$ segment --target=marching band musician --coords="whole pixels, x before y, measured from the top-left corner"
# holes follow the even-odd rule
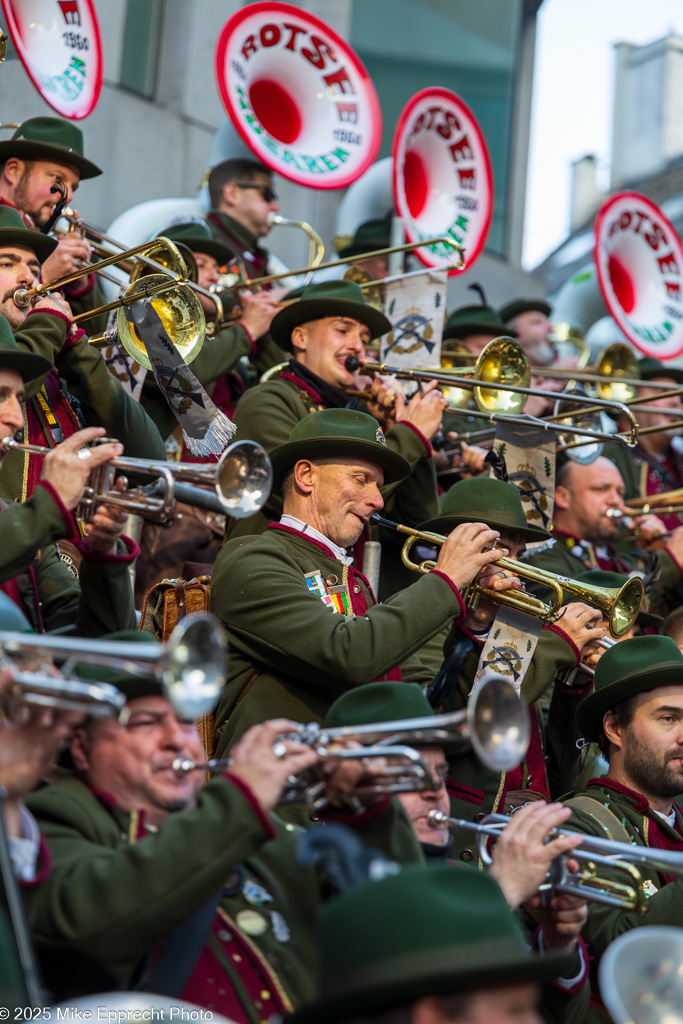
[[[576,720],[586,741],[597,742],[610,767],[606,776],[591,779],[567,803],[573,813],[566,826],[584,833],[632,845],[683,853],[683,813],[675,799],[683,790],[683,655],[670,637],[634,637],[614,646],[600,657],[595,672],[595,690],[580,703]],[[679,926],[683,901],[683,883],[651,865],[637,865],[644,879],[648,910],[645,918],[629,910],[590,903],[584,937],[595,967],[610,942],[625,931],[638,926],[664,924]],[[591,1024],[603,1024],[610,1019],[601,1004],[596,974],[592,972],[592,1003],[586,1019]],[[624,875],[605,863],[597,873],[607,880],[624,882]]]
[[[459,526],[440,551],[436,569],[379,606],[364,576],[354,568],[346,551],[359,539],[371,513],[384,507],[380,487],[400,481],[411,471],[408,462],[388,446],[375,418],[347,409],[331,409],[313,413],[296,424],[288,442],[271,451],[275,490],[283,494],[283,516],[258,537],[230,539],[218,556],[212,579],[211,609],[226,626],[232,651],[229,677],[216,716],[218,754],[228,749],[250,725],[277,714],[303,721],[321,721],[333,700],[347,689],[385,677],[427,683],[432,675],[413,655],[428,639],[465,611],[459,591],[497,554],[481,549],[499,534],[477,523]]]
[[[551,342],[552,325],[549,319],[551,312],[551,305],[542,299],[518,299],[504,306],[498,311],[507,331],[511,330],[524,350],[532,366],[537,367],[551,366],[555,361],[556,353]]]
[[[497,660],[491,665],[520,687],[520,697],[530,710],[531,739],[528,752],[520,767],[501,774],[481,764],[473,753],[450,758],[447,785],[453,816],[472,820],[490,812],[511,814],[514,809],[530,801],[549,799],[573,789],[578,773],[578,752],[565,739],[571,729],[577,701],[591,684],[552,687],[557,674],[578,666],[584,648],[606,635],[604,624],[596,625],[601,613],[578,601],[568,605],[560,622],[543,626],[532,659],[522,677],[504,656],[514,652],[514,647],[492,652]],[[523,557],[527,543],[549,538],[546,530],[527,522],[517,486],[496,479],[483,477],[454,483],[443,500],[441,515],[421,525],[421,530],[448,536],[464,522],[482,522],[499,533],[499,543],[515,561]],[[466,706],[483,649],[498,610],[496,603],[482,597],[475,608],[468,607],[418,654],[435,669],[439,658],[446,656],[442,667],[430,695],[438,711],[454,711]],[[482,584],[499,592],[518,589],[523,582],[493,565],[482,580]],[[475,855],[467,832],[455,836],[450,855],[470,863]],[[535,705],[550,691],[552,695],[547,728],[544,736]]]
[[[259,442],[268,452],[287,441],[296,424],[315,410],[344,408],[350,401],[345,389],[358,389],[358,378],[344,367],[349,355],[364,359],[366,343],[391,329],[383,314],[366,302],[362,290],[352,281],[331,281],[307,286],[298,301],[281,310],[274,319],[270,330],[277,344],[293,353],[288,365],[279,375],[248,391],[240,400],[234,418],[241,435]],[[412,469],[410,478],[383,490],[384,500],[391,499],[392,514],[406,523],[416,523],[437,510],[437,493],[430,441],[440,427],[444,404],[441,393],[428,387],[406,404],[401,393],[377,378],[372,384],[373,399],[366,407],[382,426],[388,447],[406,459]],[[263,532],[269,523],[279,518],[282,506],[279,496],[274,493],[262,511],[252,517],[228,523],[229,538]],[[381,596],[387,596],[406,584],[398,558],[382,559]]]
[[[48,222],[60,198],[59,186],[66,190],[66,203],[70,204],[80,181],[99,176],[103,171],[84,156],[83,133],[73,122],[51,117],[36,117],[23,122],[10,139],[0,142],[0,204],[16,208],[29,227],[40,229]],[[76,231],[60,235],[57,246],[42,267],[42,281],[48,284],[74,272],[91,261],[92,249],[91,244]],[[75,314],[95,309],[105,302],[94,275],[86,274],[65,287],[65,296]],[[106,314],[92,320],[92,330],[106,329]]]
[[[71,513],[81,498],[92,469],[124,451],[121,445],[109,443],[92,450],[82,447],[104,433],[99,427],[77,432],[45,457],[41,475],[30,498],[23,502],[9,504],[0,498],[0,524],[4,541],[0,558],[0,588],[26,615],[35,631],[77,632],[92,636],[133,625],[135,619],[128,567],[140,551],[132,541],[121,537],[125,516],[110,506],[99,506],[82,539],[76,534]],[[8,322],[0,315],[0,440],[13,436],[24,424],[24,386],[39,382],[50,368],[50,362],[41,356],[19,349]],[[81,557],[80,576],[72,571],[55,543],[67,538]],[[0,484],[4,475],[4,456],[0,456]]]
[[[297,728],[289,719],[272,720],[250,729],[233,749],[231,768],[205,785],[202,771],[179,775],[171,766],[177,758],[200,762],[204,755],[195,724],[178,720],[158,681],[145,674],[123,675],[111,670],[106,677],[128,696],[126,725],[111,719],[89,719],[76,732],[69,748],[76,772],[34,794],[28,802],[52,855],[50,877],[26,893],[27,912],[46,983],[60,999],[121,986],[178,996],[243,1024],[285,1015],[313,995],[311,968],[315,955],[314,912],[329,887],[323,872],[297,862],[296,850],[301,831],[273,814],[289,776],[317,764],[321,758],[311,746],[278,737]],[[419,850],[400,807],[387,796],[365,797],[365,811],[349,821],[357,835],[399,862],[419,860]],[[372,763],[331,762],[326,794],[343,798],[359,784],[374,779]],[[103,679],[102,667],[82,667],[85,677]],[[139,632],[130,638],[150,639]]]
[[[683,487],[683,453],[680,440],[680,427],[670,428],[675,418],[668,415],[650,412],[634,407],[640,428],[661,427],[659,431],[640,435],[635,449],[626,449],[621,445],[606,445],[605,453],[617,466],[624,480],[626,500],[649,497]],[[644,383],[637,388],[637,398],[648,397],[647,405],[665,410],[679,410],[678,419],[683,419],[683,403],[680,396],[660,397],[661,390],[649,386],[648,382],[667,384],[672,390],[683,386],[683,371],[662,363],[651,357],[638,360],[639,376]],[[683,521],[680,515],[664,513],[660,518],[667,530],[675,530]]]
[[[680,603],[683,596],[683,528],[678,528],[667,538],[665,548],[649,554],[628,539],[625,543],[619,540],[619,520],[606,515],[609,509],[624,509],[625,486],[622,476],[613,462],[602,456],[588,465],[566,460],[558,469],[556,479],[552,538],[544,549],[536,550],[525,559],[530,564],[557,574],[575,578],[581,571],[597,568],[629,574],[636,573],[647,576],[658,569],[658,575],[651,588],[650,611],[663,615]],[[646,543],[666,532],[663,523],[653,514],[637,518],[641,542]],[[531,583],[529,589],[534,593],[544,594],[544,589],[541,584]]]
[[[271,228],[270,215],[278,212],[279,208],[271,171],[266,165],[249,158],[234,158],[222,162],[211,169],[208,180],[208,186],[211,210],[207,218],[213,233],[243,265],[249,279],[268,275],[269,254],[260,244],[260,240],[269,234]],[[277,294],[283,290],[275,288]]]
[[[87,424],[103,426],[107,435],[122,441],[129,456],[165,459],[164,446],[158,431],[139,403],[133,401],[119,381],[110,374],[98,351],[89,344],[83,331],[71,326],[71,309],[57,292],[39,296],[31,307],[17,306],[13,297],[16,289],[35,287],[41,271],[41,264],[55,248],[56,242],[35,230],[26,228],[18,214],[8,206],[0,207],[0,312],[14,331],[18,348],[48,360],[50,365],[47,375],[27,382],[24,433],[27,442],[52,447]],[[30,498],[40,478],[42,457],[11,452],[7,457],[0,485],[0,492],[8,499]]]
[[[365,254],[389,248],[391,244],[391,217],[386,217],[363,222],[358,226],[350,243],[339,250],[338,255],[340,259],[356,256],[355,265],[359,266],[367,272],[372,280],[381,280],[388,275],[388,255],[377,256],[370,259],[364,259]]]

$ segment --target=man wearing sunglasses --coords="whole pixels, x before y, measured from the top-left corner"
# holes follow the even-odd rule
[[[269,254],[258,242],[270,232],[269,214],[278,212],[279,208],[270,170],[258,161],[246,158],[237,158],[224,161],[210,171],[208,185],[212,210],[207,217],[215,237],[230,248],[234,255],[244,262],[248,276],[252,278],[267,274]]]

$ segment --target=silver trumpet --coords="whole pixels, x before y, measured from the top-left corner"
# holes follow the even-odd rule
[[[76,712],[82,712],[94,718],[119,717],[126,702],[126,696],[112,684],[101,682],[90,682],[77,678],[52,676],[45,672],[26,672],[14,672],[12,683],[8,692],[0,696],[0,705],[11,717],[14,708],[20,708],[25,705],[49,707]],[[3,659],[3,667],[9,667],[9,659]]]
[[[76,662],[118,668],[122,673],[154,675],[159,681],[165,694],[179,717],[190,722],[215,708],[227,674],[227,642],[223,628],[214,616],[206,613],[186,617],[174,629],[166,643],[108,641],[75,637],[63,637],[0,631],[0,650],[8,658],[39,653],[63,662],[63,670],[68,676]],[[24,701],[70,710],[85,710],[93,714],[92,707],[83,708],[86,693],[106,695],[112,711],[118,706],[118,698],[109,692],[109,684],[80,682],[81,686],[74,691],[72,678],[53,678],[40,673],[33,691],[30,678],[19,686]],[[19,673],[29,678],[32,673]]]
[[[540,888],[542,893],[564,892],[591,901],[628,910],[643,916],[648,911],[647,894],[639,866],[683,878],[683,854],[601,838],[560,827],[551,830],[549,839],[562,835],[575,837],[579,849],[559,856],[553,861],[547,883]],[[500,814],[487,815],[480,823],[448,817],[436,809],[428,813],[428,822],[435,828],[445,823],[451,828],[477,833],[477,852],[485,868],[491,867],[492,859],[487,848],[488,837],[498,837],[512,819]],[[627,877],[624,883],[600,877],[597,869],[601,864],[620,871]],[[579,872],[569,872],[568,859],[579,861]]]
[[[169,522],[177,501],[235,518],[245,518],[260,510],[268,499],[272,485],[272,467],[266,450],[251,440],[232,443],[223,453],[218,463],[177,463],[120,456],[94,469],[77,511],[79,517],[88,521],[99,504],[106,503],[161,523]],[[149,488],[127,489],[122,492],[113,488],[118,471],[157,478],[156,483]],[[52,449],[44,446],[20,443],[10,436],[0,442],[2,452],[17,451],[46,456]],[[100,438],[97,443],[104,443],[113,439]],[[208,485],[213,491],[192,485]]]

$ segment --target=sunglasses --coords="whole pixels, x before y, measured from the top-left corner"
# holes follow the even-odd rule
[[[277,200],[277,194],[271,186],[258,184],[244,183],[238,183],[234,183],[239,189],[255,189],[260,191],[265,202],[270,203]]]

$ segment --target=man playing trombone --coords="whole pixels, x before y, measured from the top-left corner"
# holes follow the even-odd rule
[[[28,443],[53,446],[87,424],[104,427],[107,435],[122,441],[128,455],[165,460],[165,450],[158,431],[139,403],[133,401],[119,381],[112,377],[100,355],[88,342],[83,331],[71,327],[71,308],[57,293],[39,297],[31,307],[19,306],[15,300],[16,290],[36,286],[43,264],[57,244],[39,232],[25,227],[18,213],[8,206],[0,206],[0,312],[15,333],[17,344],[22,351],[38,355],[48,362],[47,373],[27,382],[25,437]],[[18,453],[8,455],[0,487],[0,493],[10,500],[30,498],[40,478],[42,459]]]
[[[644,924],[666,924],[679,926],[683,909],[683,885],[679,879],[683,867],[683,813],[675,799],[683,790],[683,655],[670,637],[636,637],[613,646],[600,657],[595,672],[595,690],[580,703],[576,721],[586,742],[597,742],[610,767],[606,776],[591,779],[567,804],[573,811],[567,826],[580,832],[640,848],[647,847],[645,864],[638,862],[648,912],[643,918],[631,910],[591,902],[586,926],[583,933],[595,966],[611,941],[626,930]],[[598,865],[598,875],[607,882],[634,884],[616,865]],[[593,976],[593,1007],[586,1019],[592,1024],[609,1020],[600,1003],[597,981]],[[667,872],[667,858],[679,861],[674,874]]]
[[[209,195],[212,209],[207,217],[214,235],[242,263],[248,279],[268,275],[269,254],[259,243],[271,230],[271,215],[279,211],[277,196],[274,190],[271,169],[251,158],[234,158],[222,162],[211,169],[208,180]]]

